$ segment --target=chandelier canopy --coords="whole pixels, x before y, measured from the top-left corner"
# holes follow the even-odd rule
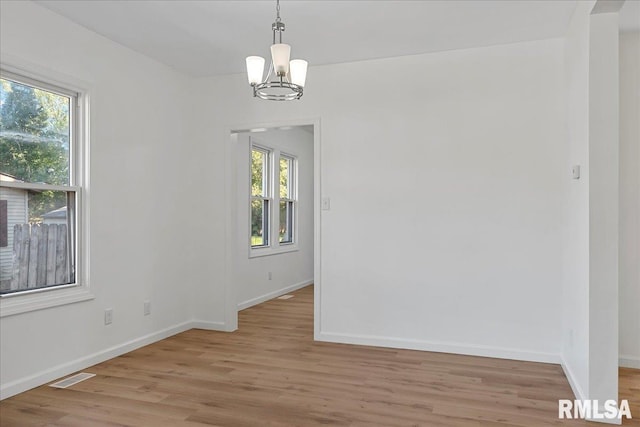
[[[279,0],[277,0],[276,11],[276,20],[272,25],[273,41],[271,47],[271,61],[266,78],[263,78],[265,59],[259,56],[250,56],[246,58],[247,74],[249,83],[253,89],[253,96],[267,100],[284,101],[295,100],[302,97],[305,83],[308,63],[301,59],[290,60],[291,45],[282,43],[282,34],[285,30],[285,24],[281,21]],[[278,36],[278,43],[276,43],[276,32]]]

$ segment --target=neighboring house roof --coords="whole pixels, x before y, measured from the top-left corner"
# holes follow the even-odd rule
[[[66,218],[67,214],[67,207],[65,206],[60,208],[59,208],[46,213],[42,215],[42,218],[50,219],[57,218]]]
[[[3,172],[0,172],[0,181],[9,182],[24,182],[13,176],[11,175]]]

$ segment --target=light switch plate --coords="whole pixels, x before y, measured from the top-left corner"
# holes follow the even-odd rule
[[[324,198],[322,198],[322,210],[330,210],[330,198],[326,197]]]
[[[572,168],[572,175],[573,179],[580,179],[580,165],[574,165]]]

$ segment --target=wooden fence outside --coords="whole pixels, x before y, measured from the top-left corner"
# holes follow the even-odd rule
[[[58,284],[65,284],[69,282],[70,270],[67,224],[19,224],[14,226],[13,255],[13,275],[10,287],[11,291],[36,288]]]

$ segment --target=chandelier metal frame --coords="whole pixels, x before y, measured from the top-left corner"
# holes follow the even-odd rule
[[[267,76],[261,83],[251,83],[253,90],[253,96],[264,100],[283,101],[287,101],[296,100],[302,97],[304,88],[300,85],[293,83],[289,74],[285,72],[276,72],[273,58],[271,58]],[[280,0],[277,0],[276,9],[276,19],[272,26],[272,44],[276,45],[276,38],[281,45],[282,43],[282,34],[285,30],[285,25],[280,16]]]

